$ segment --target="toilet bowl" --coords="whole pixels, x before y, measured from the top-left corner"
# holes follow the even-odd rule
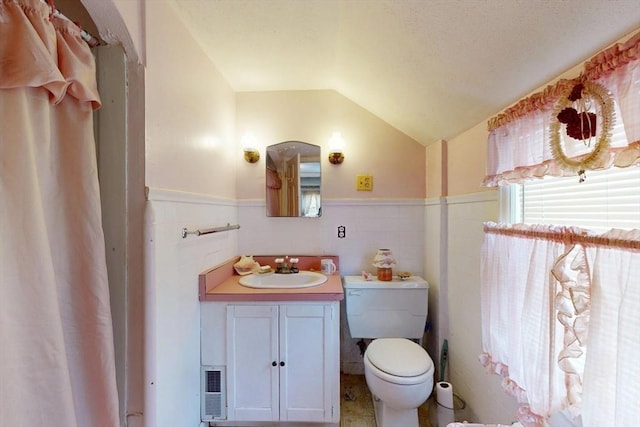
[[[377,427],[418,427],[418,407],[427,400],[433,389],[434,366],[430,357],[422,347],[409,339],[421,339],[424,333],[428,310],[428,283],[420,277],[413,276],[406,280],[395,278],[391,281],[368,280],[359,276],[344,276],[344,282],[347,318],[351,338],[373,339],[364,354],[364,367],[366,381],[373,398]]]
[[[418,417],[417,408],[426,401],[433,389],[433,382],[434,366],[432,360],[424,349],[414,342],[404,338],[380,338],[371,342],[367,348],[364,355],[365,378],[374,401],[377,427],[418,427]]]

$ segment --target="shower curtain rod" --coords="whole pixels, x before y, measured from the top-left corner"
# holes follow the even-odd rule
[[[74,22],[63,14],[63,13],[56,9],[53,3],[49,1],[45,0],[40,0],[40,2],[47,4],[51,8],[52,12],[52,16],[54,16],[66,20],[75,24],[80,30],[80,36],[90,47],[94,47],[100,45],[100,40],[81,28],[78,24]]]

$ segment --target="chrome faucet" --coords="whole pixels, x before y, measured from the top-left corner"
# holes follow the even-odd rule
[[[276,265],[276,269],[275,272],[279,274],[286,274],[290,273],[290,269],[288,263],[288,256],[284,257],[286,258],[276,258],[274,261]]]
[[[298,264],[298,258],[292,258],[290,259],[287,255],[283,258],[276,258],[274,261],[276,265],[276,269],[275,272],[281,274],[299,273]]]

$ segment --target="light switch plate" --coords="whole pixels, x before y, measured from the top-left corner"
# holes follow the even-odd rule
[[[372,191],[373,187],[373,176],[371,175],[357,175],[357,180],[356,187],[357,191]]]

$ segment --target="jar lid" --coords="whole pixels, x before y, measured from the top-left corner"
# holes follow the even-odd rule
[[[390,268],[395,265],[396,261],[390,249],[379,249],[374,257],[373,264],[375,267],[382,268]]]

